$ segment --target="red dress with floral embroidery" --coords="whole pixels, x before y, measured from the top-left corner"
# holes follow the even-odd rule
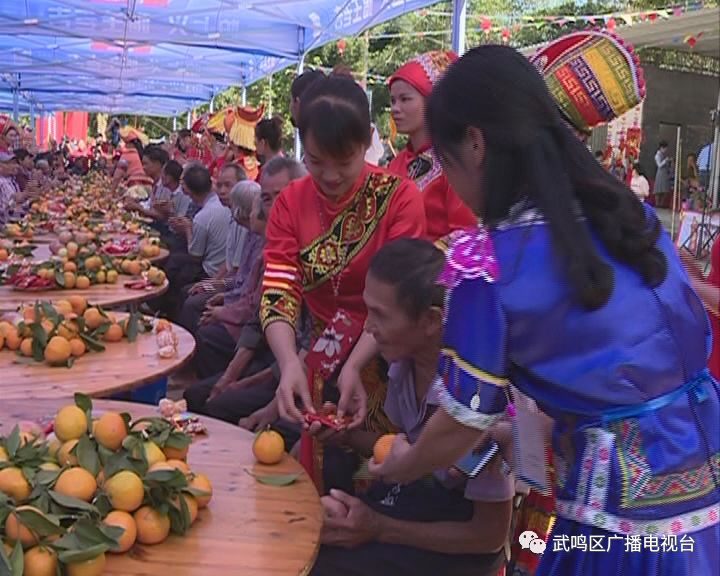
[[[429,144],[421,147],[416,153],[409,144],[391,162],[388,168],[390,172],[413,180],[422,193],[427,222],[427,230],[429,238],[434,241],[444,237],[456,230],[477,226],[478,220],[473,213],[460,199],[450,186],[437,158]]]
[[[426,232],[422,197],[413,183],[367,164],[347,196],[336,202],[324,197],[310,176],[291,183],[278,197],[272,209],[266,230],[265,269],[260,313],[263,329],[280,320],[296,327],[303,301],[307,306],[317,329],[322,330],[331,322],[339,310],[344,311],[356,326],[363,326],[367,312],[362,296],[367,272],[372,258],[384,244],[400,237],[424,237]],[[383,390],[368,390],[369,417],[378,416],[376,409],[381,409],[384,396]],[[322,380],[311,377],[313,398],[318,403],[322,397]],[[310,462],[305,458],[300,458],[310,473],[319,483],[318,461]]]

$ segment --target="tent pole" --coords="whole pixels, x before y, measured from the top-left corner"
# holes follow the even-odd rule
[[[682,143],[681,140],[681,126],[676,126],[676,139],[675,170],[673,191],[672,204],[671,236],[674,239],[675,222],[679,204],[679,193],[681,173],[681,160],[682,155],[681,148]],[[701,239],[697,242],[700,243]]]
[[[214,113],[214,95],[212,95],[210,100],[209,107],[209,112],[210,114]]]
[[[189,110],[188,108],[186,123],[186,128],[189,129],[191,128],[191,118],[192,108],[190,108]]]
[[[716,111],[714,113],[714,130],[711,150],[710,163],[710,171],[708,187],[709,195],[712,199],[712,207],[715,208],[718,206],[718,197],[720,194],[720,90],[718,96],[718,103]]]
[[[35,133],[35,108],[34,101],[30,98],[29,105],[29,117],[30,127],[33,132],[34,135]]]
[[[295,159],[299,162],[302,158],[302,144],[300,140],[299,131],[296,127],[294,133],[294,145]],[[297,71],[296,75],[299,76],[303,73],[304,67],[305,54],[303,52],[300,57],[298,62]]]
[[[173,116],[173,131],[176,132],[177,130],[177,116]]]
[[[466,0],[453,0],[452,15],[452,49],[460,56],[465,52],[466,30],[466,8],[467,10]]]
[[[247,90],[245,86],[243,84],[241,94],[241,104],[244,108],[247,104]]]

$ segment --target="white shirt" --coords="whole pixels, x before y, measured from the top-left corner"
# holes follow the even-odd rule
[[[649,195],[649,184],[647,180],[644,176],[640,175],[633,175],[631,182],[630,187],[640,201],[644,202]]]

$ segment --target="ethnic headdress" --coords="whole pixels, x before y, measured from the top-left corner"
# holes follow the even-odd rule
[[[548,44],[531,57],[531,61],[543,76],[552,95],[566,119],[579,130],[583,131],[611,121],[641,103],[645,96],[645,82],[639,60],[632,47],[610,33],[602,31],[583,31],[570,34]]]

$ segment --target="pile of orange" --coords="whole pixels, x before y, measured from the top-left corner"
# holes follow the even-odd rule
[[[91,417],[92,405],[87,397],[77,395],[76,404],[63,407],[55,416],[53,433],[46,438],[37,427],[21,432],[17,426],[8,437],[0,437],[0,518],[6,519],[0,525],[0,569],[10,566],[11,558],[22,557],[24,576],[53,576],[61,570],[69,576],[93,576],[103,573],[107,554],[125,554],[137,544],[150,545],[161,544],[172,532],[181,535],[186,534],[212,498],[212,485],[206,476],[192,471],[187,461],[191,438],[174,430],[169,422],[161,419],[149,419],[133,424],[127,415],[107,411],[96,418]]]

